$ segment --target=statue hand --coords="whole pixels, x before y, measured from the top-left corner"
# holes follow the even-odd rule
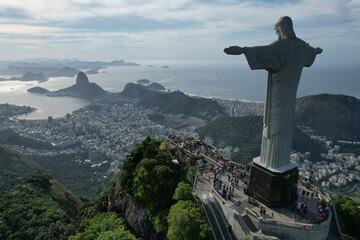
[[[315,51],[316,54],[320,54],[324,51],[320,48],[318,46],[315,50]]]
[[[244,53],[245,53],[244,48],[237,46],[231,46],[229,47],[224,49],[224,52],[229,55],[240,55]]]

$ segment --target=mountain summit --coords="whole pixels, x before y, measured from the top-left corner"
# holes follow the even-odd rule
[[[63,96],[76,97],[78,98],[93,99],[97,97],[101,96],[107,93],[107,92],[98,85],[96,83],[90,82],[87,76],[84,72],[79,72],[77,76],[75,85],[73,85],[67,88],[62,89],[48,93],[48,96],[56,96],[54,97]]]
[[[86,74],[85,73],[80,71],[77,76],[76,81],[76,85],[78,85],[80,87],[85,87],[90,83],[88,78]]]

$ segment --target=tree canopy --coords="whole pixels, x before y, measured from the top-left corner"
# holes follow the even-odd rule
[[[87,219],[84,225],[84,230],[69,238],[69,240],[119,240],[117,239],[126,240],[136,240],[136,237],[129,232],[129,231],[125,229],[123,220],[114,213],[108,212],[106,213],[100,213],[89,219]]]
[[[184,200],[192,200],[193,198],[192,191],[192,187],[190,184],[183,182],[179,182],[176,189],[175,188],[175,192],[173,196],[173,199],[177,201]]]
[[[37,174],[37,175],[24,178],[11,190],[7,193],[1,196],[0,201],[0,239],[6,239],[10,240],[14,239],[31,240],[48,240],[46,239],[63,240],[68,239],[68,237],[75,232],[76,226],[76,222],[75,218],[77,207],[76,199],[67,197],[71,194],[47,175]]]
[[[347,197],[343,198],[342,197],[338,198],[335,198],[334,202],[335,202],[336,209],[345,225],[346,230],[349,234],[358,239],[360,239],[360,202],[357,202]]]
[[[167,219],[169,227],[168,228],[167,236],[169,240],[182,240],[205,239],[209,231],[209,225],[205,222],[200,209],[194,202],[190,201],[179,201],[170,208],[169,214]]]

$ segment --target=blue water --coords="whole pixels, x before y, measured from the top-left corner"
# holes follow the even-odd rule
[[[156,62],[152,61],[146,62],[136,61],[144,65],[139,67],[116,67],[105,69],[106,73],[101,73],[88,76],[91,81],[95,82],[105,89],[112,92],[117,92],[122,91],[123,87],[129,82],[133,82],[145,78],[151,81],[159,82],[167,88],[173,90],[180,90],[190,94],[202,96],[237,99],[263,102],[265,98],[267,73],[261,70],[255,71],[251,71],[244,61],[240,58],[233,61],[223,62],[206,61],[196,62],[183,61],[171,62]],[[44,83],[30,82],[0,82],[0,103],[9,103],[21,105],[29,105],[40,109],[26,117],[34,119],[45,118],[50,115],[54,117],[59,117],[63,116],[67,113],[86,105],[87,102],[79,99],[69,98],[54,98],[27,93],[26,90],[34,86],[40,86],[52,90],[66,87],[71,85],[75,82],[75,78],[53,78]],[[346,68],[334,66],[330,67],[314,64],[310,69],[305,68],[303,72],[298,91],[298,96],[302,96],[321,93],[344,94],[360,98],[360,78],[359,67],[350,67]],[[171,68],[161,68],[162,65],[169,65]],[[152,64],[156,67],[147,67],[146,64]]]
[[[107,69],[108,73],[88,76],[91,80],[96,82],[110,91],[121,91],[126,83],[135,81],[144,78],[161,83],[166,87],[172,90],[179,90],[196,95],[226,98],[232,98],[256,101],[264,101],[266,89],[267,72],[262,70],[252,71],[245,65],[243,61],[235,62],[176,62],[171,65],[169,69],[144,67],[127,67]],[[360,72],[357,67],[343,68],[316,66],[316,64],[311,68],[305,68],[303,72],[298,92],[298,96],[302,96],[327,92],[325,93],[343,94],[360,97]]]

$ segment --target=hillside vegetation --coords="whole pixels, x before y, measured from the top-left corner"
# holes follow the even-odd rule
[[[25,177],[10,191],[0,197],[0,239],[16,240],[20,239],[25,240],[29,240],[66,239],[76,231],[76,219],[77,211],[82,203],[81,200],[59,183],[47,175],[41,174],[36,174],[31,176]]]
[[[126,98],[131,99],[136,99],[139,105],[143,106],[143,107],[156,109],[158,113],[181,114],[189,116],[198,117],[204,119],[210,119],[218,116],[224,114],[224,110],[215,100],[204,98],[197,98],[189,96],[179,91],[170,92],[156,91],[148,88],[140,84],[129,83],[125,87],[121,95]]]
[[[330,137],[336,139],[360,140],[360,100],[354,97],[342,95],[321,94],[319,95],[308,96],[297,99],[296,116],[297,122],[313,128],[318,134]]]
[[[130,152],[118,177],[117,182],[110,191],[114,197],[122,194],[115,192],[124,190],[144,206],[158,237],[163,238],[167,236],[169,240],[192,239],[206,239],[211,234],[209,225],[208,225],[202,212],[192,196],[192,183],[194,176],[194,172],[192,168],[175,164],[170,161],[176,157],[172,153],[168,151],[160,141],[149,138],[147,138]],[[122,189],[115,187],[122,184]],[[180,226],[189,226],[187,229]]]
[[[30,159],[27,159],[12,151],[7,148],[7,147],[0,145],[0,194],[13,187],[18,180],[18,178],[29,175],[35,171],[41,169],[40,165]]]
[[[49,143],[37,140],[19,135],[12,130],[10,129],[0,130],[0,144],[12,144],[34,149],[54,149],[56,148]]]
[[[82,163],[75,160],[80,159],[85,159],[89,156],[87,151],[80,151],[77,153],[61,153],[49,143],[18,135],[18,134],[11,130],[2,130],[0,134],[0,148],[0,193],[3,192],[13,186],[17,181],[19,177],[26,176],[37,171],[41,171],[49,174],[66,185],[72,191],[85,197],[91,198],[101,191],[105,184],[110,181],[104,179],[101,181],[98,180],[101,175],[108,170],[109,164],[104,164],[98,168],[96,174],[90,164]],[[32,156],[23,156],[9,149],[13,145],[20,146],[36,150],[50,150],[56,154],[50,155],[35,154]]]
[[[221,145],[223,146],[228,145],[239,148],[239,152],[232,155],[232,160],[245,163],[250,161],[253,158],[260,155],[262,128],[262,116],[231,117],[227,116],[224,116],[208,123],[207,125],[196,130],[199,134],[201,138],[208,136],[214,139],[216,145]],[[292,149],[296,151],[303,152],[310,151],[312,160],[320,160],[320,153],[324,151],[322,145],[314,141],[307,135],[303,133],[297,128],[295,128],[294,132]]]
[[[338,197],[340,198],[335,198],[334,201],[338,214],[339,214],[341,219],[345,226],[346,232],[357,239],[360,239],[360,202],[355,201],[350,198],[344,197]]]

